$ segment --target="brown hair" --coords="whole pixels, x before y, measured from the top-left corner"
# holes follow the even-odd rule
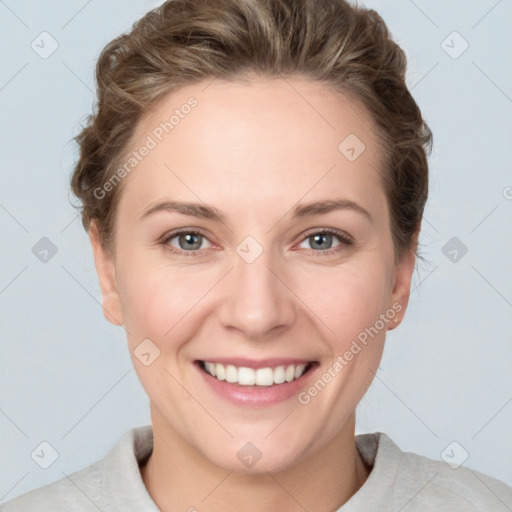
[[[86,125],[77,137],[80,153],[71,181],[72,190],[81,202],[83,225],[87,230],[92,219],[97,219],[104,247],[111,248],[115,210],[121,187],[115,187],[101,199],[95,191],[112,178],[141,117],[164,96],[182,86],[210,78],[235,79],[251,72],[270,77],[298,75],[324,83],[342,92],[354,95],[368,111],[376,125],[384,157],[383,179],[389,206],[396,261],[400,259],[404,250],[415,246],[414,236],[419,230],[428,192],[428,170],[427,153],[432,149],[432,135],[405,83],[406,55],[393,40],[382,18],[373,10],[351,5],[345,0],[192,0],[169,0],[136,22],[130,33],[119,36],[104,48],[97,62],[96,73],[98,102]]]

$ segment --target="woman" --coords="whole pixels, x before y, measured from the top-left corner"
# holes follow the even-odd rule
[[[355,409],[373,379],[383,351],[386,331],[397,327],[406,312],[428,182],[427,154],[433,138],[404,82],[406,59],[377,13],[337,0],[174,0],[149,13],[129,33],[108,44],[97,65],[99,106],[78,138],[81,153],[72,180],[72,190],[81,201],[83,222],[90,235],[107,320],[125,328],[135,370],[150,400],[152,425],[130,430],[102,460],[62,480],[23,495],[3,505],[5,512],[46,510],[193,511],[271,511],[454,510],[502,511],[512,508],[512,488],[476,471],[404,452],[383,432],[355,437]]]

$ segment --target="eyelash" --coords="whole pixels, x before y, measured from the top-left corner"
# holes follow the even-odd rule
[[[333,235],[339,239],[340,245],[332,249],[322,250],[309,249],[316,254],[329,256],[341,249],[339,248],[348,247],[354,245],[353,239],[343,232],[337,230],[326,228],[316,228],[315,230],[307,232],[305,236],[300,240],[302,242],[316,234],[326,234]],[[167,234],[161,239],[159,243],[172,253],[179,255],[194,256],[203,251],[203,249],[188,251],[179,250],[169,245],[170,241],[183,233],[188,234],[200,235],[207,239],[206,235],[199,229],[193,229],[184,228],[182,229],[173,231]]]

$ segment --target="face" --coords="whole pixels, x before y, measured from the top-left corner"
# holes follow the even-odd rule
[[[153,426],[181,437],[184,443],[214,465],[237,472],[274,471],[287,468],[328,447],[348,423],[378,368],[386,333],[405,313],[414,263],[412,250],[395,264],[388,208],[381,177],[382,165],[377,139],[369,115],[357,102],[318,83],[302,79],[259,79],[243,84],[217,80],[188,86],[170,94],[142,119],[131,142],[126,161],[136,153],[137,163],[123,178],[115,226],[115,245],[112,257],[101,248],[94,225],[91,232],[106,318],[125,327],[134,367],[151,403]],[[253,469],[242,459],[260,453],[262,458]]]

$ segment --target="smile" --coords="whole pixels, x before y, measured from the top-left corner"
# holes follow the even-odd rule
[[[205,361],[199,361],[199,365],[203,371],[220,381],[224,381],[242,386],[270,386],[288,383],[300,378],[312,367],[317,363],[313,362],[297,364],[280,365],[273,367],[264,367],[256,369],[242,366],[237,366],[230,364],[225,365],[220,363],[216,363]]]

